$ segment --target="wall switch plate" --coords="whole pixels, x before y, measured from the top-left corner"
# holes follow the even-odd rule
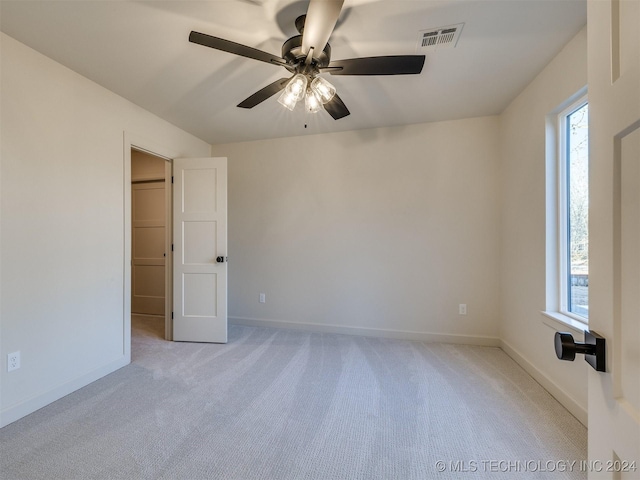
[[[266,297],[265,293],[260,293],[259,296],[259,302],[262,303],[266,303]]]
[[[20,351],[15,351],[17,352],[9,353],[7,356],[7,371],[10,372],[12,371],[20,368]]]
[[[467,313],[467,305],[465,304],[459,304],[459,314],[462,315],[466,315]]]

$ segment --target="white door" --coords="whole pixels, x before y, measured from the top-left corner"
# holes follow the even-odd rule
[[[164,181],[149,182],[132,184],[132,298],[131,311],[135,314],[157,315],[164,316],[165,312],[165,261],[166,257],[165,246],[165,185]]]
[[[588,368],[589,478],[626,479],[640,479],[640,33],[640,0],[589,0],[588,5],[588,83],[590,134],[590,296],[589,328],[606,338],[607,366],[604,374]]]
[[[173,241],[174,245],[173,262],[174,313],[173,330],[174,341],[227,343],[227,337],[227,158],[189,158],[173,160]]]

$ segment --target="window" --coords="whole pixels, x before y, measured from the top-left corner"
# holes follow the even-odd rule
[[[546,305],[544,315],[578,331],[584,330],[589,318],[589,247],[588,224],[589,196],[588,105],[585,87],[548,115],[546,121]]]
[[[589,315],[588,281],[589,277],[589,246],[588,223],[589,198],[588,129],[588,100],[583,96],[563,110],[557,116],[556,130],[557,146],[557,249],[557,312],[586,323]]]

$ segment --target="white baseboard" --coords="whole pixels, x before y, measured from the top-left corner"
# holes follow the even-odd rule
[[[233,324],[262,327],[283,328],[318,332],[376,337],[418,341],[460,344],[500,347],[501,343],[498,337],[461,335],[384,329],[348,326],[286,321],[236,317],[228,317],[229,323]]]
[[[36,396],[0,411],[0,428],[16,421],[83,387],[125,366],[131,362],[125,355],[123,357],[104,366],[96,369],[78,378],[69,381],[42,394]]]
[[[574,416],[587,428],[588,418],[587,409],[579,404],[576,400],[567,394],[563,389],[550,379],[536,367],[532,363],[506,342],[502,340],[500,345],[503,351],[513,359],[517,363],[557,400]]]

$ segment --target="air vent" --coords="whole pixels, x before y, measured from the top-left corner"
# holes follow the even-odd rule
[[[424,30],[419,31],[419,35],[417,49],[419,51],[430,50],[434,50],[442,48],[454,48],[457,44],[461,32],[464,25],[464,23],[458,24]]]

